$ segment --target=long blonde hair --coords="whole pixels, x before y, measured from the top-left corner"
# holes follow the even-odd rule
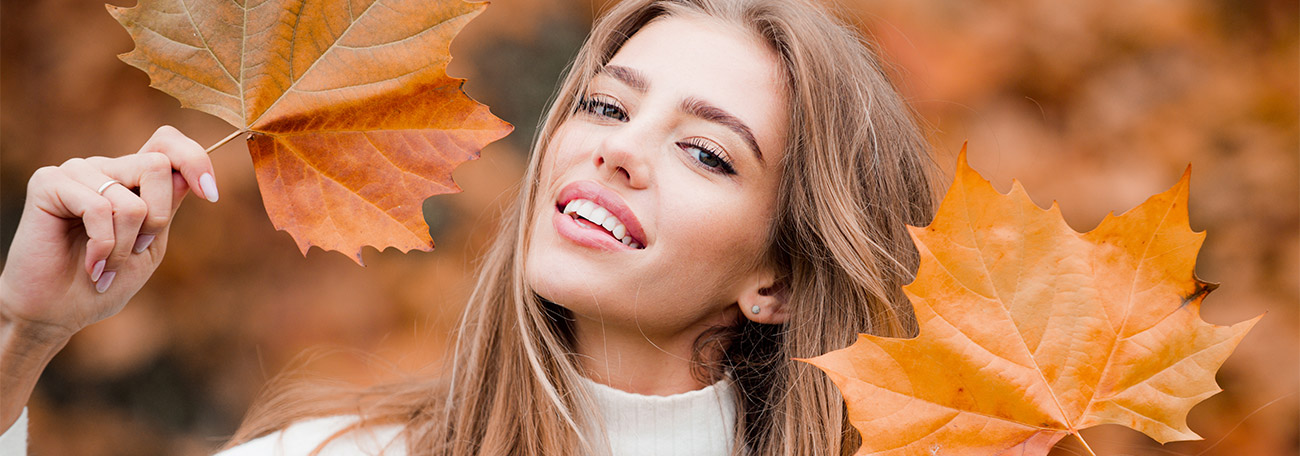
[[[632,35],[655,18],[696,13],[743,26],[772,47],[784,68],[791,110],[777,216],[770,231],[770,260],[783,271],[782,290],[790,316],[786,325],[761,325],[741,318],[734,325],[707,332],[697,343],[697,355],[714,346],[721,356],[699,357],[701,381],[729,375],[739,391],[736,454],[787,455],[850,454],[858,445],[856,432],[847,424],[843,401],[836,387],[818,370],[791,358],[815,356],[850,344],[859,332],[901,336],[914,332],[914,322],[900,287],[910,279],[918,259],[904,225],[924,226],[931,216],[933,195],[928,176],[931,168],[926,143],[910,112],[859,35],[824,9],[803,0],[629,0],[615,6],[598,21],[568,71],[540,129],[516,204],[504,215],[497,238],[483,258],[474,290],[460,325],[448,376],[432,380],[414,380],[321,399],[282,389],[256,405],[231,444],[245,441],[306,417],[355,412],[363,418],[355,425],[400,424],[410,454],[447,455],[501,454],[524,455],[603,454],[601,437],[585,435],[597,418],[575,361],[568,310],[537,297],[524,280],[523,261],[530,237],[528,220],[535,208],[540,166],[553,133],[577,108],[586,84]]]

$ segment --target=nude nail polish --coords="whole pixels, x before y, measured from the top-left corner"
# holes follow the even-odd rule
[[[106,260],[100,260],[93,265],[90,279],[91,278],[92,282],[98,282],[106,264]]]
[[[146,250],[152,243],[156,236],[154,235],[139,235],[136,240],[133,247],[133,253],[140,253]]]
[[[205,173],[200,176],[199,180],[200,188],[203,192],[205,198],[211,202],[217,202],[219,198],[219,195],[215,180],[212,175],[208,173]]]
[[[116,271],[109,271],[104,273],[96,283],[96,288],[97,292],[104,293],[108,289],[116,275]]]

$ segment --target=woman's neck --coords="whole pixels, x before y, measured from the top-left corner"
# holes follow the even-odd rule
[[[693,369],[700,360],[693,359],[694,345],[701,334],[718,325],[714,324],[700,324],[667,336],[651,336],[635,328],[628,330],[578,316],[574,321],[575,342],[579,363],[585,375],[593,381],[624,391],[638,394],[664,396],[696,390],[709,386],[694,376]]]

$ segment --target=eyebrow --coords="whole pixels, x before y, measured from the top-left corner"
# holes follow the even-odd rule
[[[707,121],[719,124],[729,129],[741,137],[755,154],[760,163],[765,162],[762,152],[758,145],[751,129],[737,117],[724,110],[701,99],[693,97],[687,97],[678,108],[691,116],[697,117]],[[649,81],[639,70],[616,65],[606,65],[597,73],[607,75],[623,83],[638,92],[646,92],[649,88]]]
[[[640,71],[626,67],[614,65],[605,65],[597,74],[606,74],[618,80],[639,92],[644,92],[648,90],[649,86],[648,80]]]
[[[728,112],[705,101],[694,97],[689,97],[682,102],[680,109],[688,114],[726,127],[742,138],[755,154],[760,164],[765,162],[763,155],[750,128],[741,120]]]

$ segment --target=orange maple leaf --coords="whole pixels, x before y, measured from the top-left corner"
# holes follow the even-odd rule
[[[288,231],[304,254],[313,246],[344,252],[360,264],[362,247],[430,250],[434,246],[421,210],[423,200],[431,195],[459,191],[450,174],[457,165],[477,157],[481,147],[506,135],[513,129],[460,91],[463,80],[446,76],[450,40],[487,5],[456,0],[142,0],[135,8],[106,7],[130,33],[137,48],[118,57],[150,75],[151,85],[180,100],[182,105],[218,116],[243,132],[252,132],[248,142],[266,209],[275,228]]]
[[[807,360],[826,372],[845,397],[851,422],[863,435],[860,455],[1045,455],[1062,437],[1100,424],[1120,424],[1134,428],[1161,442],[1200,438],[1185,425],[1190,407],[1220,391],[1213,375],[1260,317],[1227,327],[1204,323],[1198,313],[1203,298],[1217,286],[1196,279],[1193,269],[1204,234],[1190,230],[1187,211],[1188,170],[1177,185],[1120,216],[1107,216],[1095,230],[1078,234],[1065,223],[1055,205],[1046,211],[1034,205],[1018,182],[1003,196],[967,165],[963,148],[954,182],[930,227],[910,229],[922,258],[916,279],[904,288],[915,309],[921,333],[913,340],[862,335],[852,346]]]

